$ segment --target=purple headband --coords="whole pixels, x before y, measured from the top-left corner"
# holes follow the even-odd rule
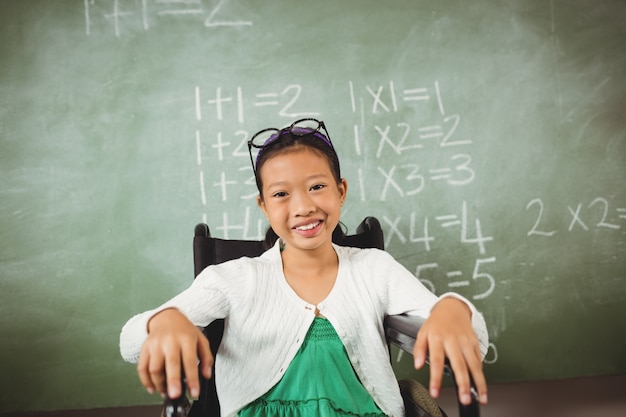
[[[333,146],[329,139],[318,130],[313,129],[304,127],[299,127],[295,126],[291,128],[284,128],[270,136],[263,144],[262,146],[258,148],[259,150],[257,154],[255,162],[255,166],[258,165],[258,161],[261,154],[264,148],[285,134],[294,134],[294,136],[301,137],[309,135],[312,135],[326,143],[330,148],[334,150]]]
[[[305,136],[311,134],[316,137],[322,140],[329,146],[334,149],[332,144],[327,137],[318,130],[302,127],[298,127],[296,126],[292,128],[286,128],[282,129],[269,137],[263,144],[261,149],[280,137],[284,134],[288,134],[293,133],[297,136]]]

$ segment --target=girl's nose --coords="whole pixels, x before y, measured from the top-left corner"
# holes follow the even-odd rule
[[[292,200],[293,204],[292,208],[293,212],[296,216],[307,216],[313,213],[316,209],[315,205],[310,197],[305,193],[297,193]]]

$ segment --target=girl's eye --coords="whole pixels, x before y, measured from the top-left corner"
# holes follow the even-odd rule
[[[284,197],[288,194],[287,193],[283,191],[278,191],[280,192],[277,192],[271,195],[274,197],[279,197],[277,198]]]
[[[324,188],[326,186],[323,184],[315,184],[317,185],[313,185],[311,188],[312,191],[320,190]]]

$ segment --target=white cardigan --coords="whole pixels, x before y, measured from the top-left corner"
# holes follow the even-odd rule
[[[209,267],[197,276],[190,287],[157,309],[148,311],[131,318],[123,328],[120,337],[120,350],[124,359],[130,362],[137,361],[147,334],[147,323],[153,315],[166,308],[175,307],[183,313],[197,326],[206,326],[215,319],[225,318],[225,330],[223,340],[216,356],[215,379],[223,417],[235,416],[240,409],[265,393],[279,381],[299,349],[315,315],[315,308],[298,297],[288,284],[283,274],[278,244],[257,258],[244,258]],[[340,262],[336,282],[327,298],[316,307],[329,320],[342,340],[356,373],[376,403],[388,416],[404,416],[403,404],[391,364],[384,335],[383,324],[385,316],[404,313],[425,317],[440,298],[452,295],[467,303],[472,311],[472,323],[478,337],[483,358],[488,348],[488,338],[484,319],[469,301],[455,294],[445,294],[438,298],[423,286],[413,275],[386,252],[375,249],[359,249],[334,246]]]

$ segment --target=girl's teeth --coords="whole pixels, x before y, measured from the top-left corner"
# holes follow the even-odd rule
[[[316,222],[311,224],[298,227],[297,228],[298,230],[307,231],[305,230],[310,230],[317,226],[320,223]]]

